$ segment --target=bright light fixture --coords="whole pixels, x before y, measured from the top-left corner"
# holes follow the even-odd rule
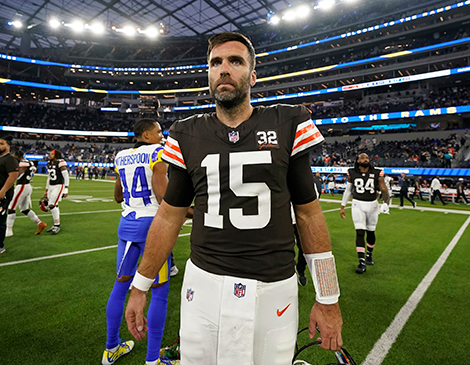
[[[123,33],[128,36],[132,36],[135,35],[136,31],[135,27],[131,26],[127,25],[129,26],[125,26],[122,30]]]
[[[319,7],[324,10],[328,10],[332,8],[334,6],[335,2],[334,0],[323,0],[318,3],[318,7]]]
[[[94,33],[98,34],[102,34],[104,31],[104,26],[100,23],[94,23],[88,28],[91,29]]]
[[[282,19],[288,21],[292,21],[296,19],[297,18],[295,10],[291,9],[287,11],[286,11],[283,16]]]
[[[148,37],[153,38],[158,36],[159,32],[156,27],[150,26],[152,27],[147,28],[143,33],[145,33]]]
[[[49,21],[49,24],[52,29],[53,28],[58,28],[60,25],[61,23],[56,19],[54,18]]]
[[[299,6],[296,10],[296,13],[299,18],[306,18],[310,13],[310,7],[306,5],[301,5],[303,6]]]
[[[15,21],[9,21],[8,24],[10,26],[12,26],[19,29],[20,27],[21,29],[23,25],[21,21],[17,20],[13,20]]]
[[[75,20],[71,23],[67,23],[63,25],[70,28],[74,31],[79,32],[83,31],[83,30],[85,26],[82,21],[78,20]]]
[[[270,21],[269,22],[274,25],[276,25],[280,22],[281,18],[277,15],[273,15],[270,19]]]

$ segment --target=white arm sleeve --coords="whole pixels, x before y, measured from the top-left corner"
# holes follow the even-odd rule
[[[347,182],[345,191],[344,191],[341,205],[344,206],[346,206],[352,194],[352,184],[349,182]]]
[[[49,190],[50,182],[50,176],[48,175],[46,183],[46,190]]]
[[[64,184],[66,188],[69,186],[69,174],[67,169],[63,170],[61,172],[63,176],[64,180]]]

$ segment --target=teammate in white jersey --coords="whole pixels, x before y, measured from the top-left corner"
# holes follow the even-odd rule
[[[388,191],[389,195],[389,201],[387,202],[388,206],[391,206],[393,196],[392,187],[393,178],[391,177],[387,174],[385,174],[384,178],[384,182]]]
[[[122,203],[123,211],[118,230],[118,243],[116,268],[117,274],[113,289],[109,298],[107,306],[107,343],[102,359],[102,365],[112,364],[120,357],[130,352],[134,345],[133,341],[120,341],[119,333],[126,296],[137,267],[138,259],[143,253],[148,229],[158,209],[167,185],[167,165],[161,159],[163,147],[159,144],[163,138],[160,125],[154,119],[141,119],[135,124],[134,131],[137,141],[133,148],[120,151],[115,158],[115,169],[118,175],[116,181],[114,195],[116,202]],[[160,345],[166,317],[167,301],[169,289],[169,257],[166,261],[152,285],[152,296],[147,318],[148,334],[148,342],[146,364],[176,364],[175,361],[159,358]]]
[[[19,162],[19,175],[17,179],[17,184],[15,188],[14,195],[8,209],[6,237],[10,237],[13,236],[13,227],[16,216],[16,210],[17,208],[37,225],[37,229],[35,235],[37,235],[41,233],[47,225],[46,223],[41,221],[33,210],[30,210],[32,189],[31,183],[32,176],[36,170],[34,163],[25,159],[23,151],[19,150],[14,151],[14,156]]]
[[[61,152],[57,150],[52,150],[49,155],[49,161],[47,165],[48,175],[45,192],[43,196],[48,199],[49,209],[51,212],[54,222],[53,227],[46,231],[54,235],[58,233],[61,229],[59,203],[62,199],[68,197],[69,177],[66,163],[62,156]]]

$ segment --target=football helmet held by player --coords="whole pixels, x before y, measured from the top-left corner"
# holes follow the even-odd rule
[[[39,202],[39,206],[42,211],[47,212],[51,209],[49,209],[49,205],[48,198],[46,197],[42,197]]]
[[[352,357],[343,346],[342,348],[334,353],[336,360],[336,362],[327,365],[340,365],[345,364],[352,365],[356,365],[356,363]],[[293,365],[312,365],[305,361],[297,359],[301,352],[310,347],[319,344],[321,344],[321,340],[317,340],[306,344],[300,348],[297,340],[295,352],[293,360]],[[298,333],[298,335],[304,331],[308,331],[308,327],[301,329]]]

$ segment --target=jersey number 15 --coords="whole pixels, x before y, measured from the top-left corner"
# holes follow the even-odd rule
[[[243,215],[243,208],[229,208],[229,219],[232,225],[239,229],[260,229],[266,226],[269,222],[271,218],[271,192],[267,184],[260,182],[243,183],[243,166],[247,165],[266,164],[272,163],[271,155],[270,151],[253,151],[249,152],[234,152],[229,154],[229,189],[238,197],[256,197],[258,200],[258,215]],[[223,229],[223,217],[220,213],[220,201],[221,197],[220,184],[220,154],[209,154],[201,161],[201,166],[206,168],[208,202],[207,200],[208,210],[204,215],[204,226]]]

